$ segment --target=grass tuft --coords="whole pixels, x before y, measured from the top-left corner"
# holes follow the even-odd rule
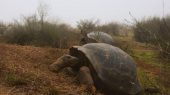
[[[54,88],[50,88],[48,91],[47,95],[59,95],[59,91],[58,90]]]
[[[16,74],[12,73],[8,73],[5,77],[5,82],[11,86],[16,86],[27,85],[27,83],[26,79],[22,78],[24,77],[18,76]]]

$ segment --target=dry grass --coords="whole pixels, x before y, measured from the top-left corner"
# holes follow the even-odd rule
[[[35,47],[29,46],[22,46],[14,45],[0,44],[0,69],[1,67],[0,76],[0,95],[4,95],[8,93],[8,95],[21,95],[19,94],[26,95],[38,95],[42,94],[47,95],[75,95],[79,95],[85,93],[84,91],[84,87],[80,86],[75,80],[75,76],[72,76],[65,74],[65,72],[58,73],[58,74],[50,72],[48,69],[48,65],[52,63],[59,57],[64,54],[65,54],[69,51],[65,49],[44,48]]]

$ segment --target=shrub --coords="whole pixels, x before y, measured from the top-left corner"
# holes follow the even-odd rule
[[[45,21],[44,20],[43,25],[42,27],[42,22],[34,15],[35,16],[25,17],[24,18],[23,22],[16,22],[9,27],[8,26],[8,31],[6,31],[4,36],[5,36],[8,41],[8,43],[18,44],[23,45],[27,45],[44,46],[48,46],[60,48],[66,48],[70,47],[70,45],[76,44],[79,38],[79,34],[75,32],[75,29],[66,24],[58,24]],[[76,43],[73,43],[74,42]]]
[[[84,35],[87,33],[94,31],[100,31],[105,32],[112,35],[117,36],[121,34],[120,31],[124,29],[125,28],[127,28],[121,24],[115,22],[111,22],[106,24],[101,24],[101,25],[97,22],[99,21],[87,20],[80,20],[78,23],[77,27],[80,31],[81,29],[81,34]]]
[[[145,20],[140,21],[135,24],[134,31],[134,36],[137,41],[147,43],[145,44],[150,44],[154,45],[159,49],[161,57],[165,59],[170,60],[170,16],[165,17],[167,18],[163,18],[161,19],[157,17],[150,18]]]
[[[123,26],[117,23],[112,22],[110,23],[98,26],[98,28],[100,31],[104,31],[112,35],[119,35],[121,27]]]
[[[4,32],[6,28],[6,25],[2,22],[0,22],[0,36],[3,35]]]

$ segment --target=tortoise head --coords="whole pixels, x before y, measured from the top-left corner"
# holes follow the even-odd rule
[[[79,43],[81,45],[83,45],[89,43],[96,43],[98,42],[94,39],[86,37],[85,37],[81,38],[81,39]]]
[[[61,56],[61,57],[56,60],[58,61],[56,61],[49,66],[49,69],[52,71],[57,72],[66,67],[71,67],[78,63],[79,62],[78,58],[75,57],[70,55],[65,55]]]
[[[76,57],[69,55],[62,55],[64,56],[60,57],[61,62],[64,64],[66,64],[66,66],[71,66],[78,63],[79,61],[80,60]]]

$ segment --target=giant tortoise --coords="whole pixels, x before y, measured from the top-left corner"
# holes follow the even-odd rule
[[[108,34],[104,32],[98,31],[93,31],[95,32],[91,32],[87,34],[86,33],[82,39],[81,38],[80,45],[83,45],[89,43],[105,43],[113,45],[114,42],[113,41],[112,37]]]
[[[73,46],[73,47],[69,49],[69,55],[65,55],[61,57],[55,62],[49,66],[50,71],[55,71],[57,72],[62,69],[66,67],[71,67],[75,71],[79,71],[80,81],[82,84],[93,85],[98,89],[102,91],[108,95],[135,95],[141,91],[141,87],[139,83],[137,78],[136,67],[134,60],[126,53],[120,49],[111,45],[103,43],[91,43],[81,46]]]

